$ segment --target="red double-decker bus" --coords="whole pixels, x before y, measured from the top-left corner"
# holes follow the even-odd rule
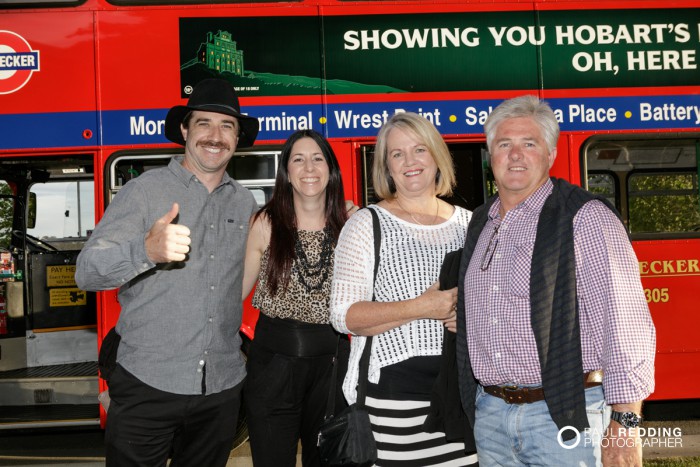
[[[262,206],[271,194],[282,142],[295,129],[312,128],[326,134],[340,162],[348,197],[361,206],[375,201],[369,172],[376,132],[394,112],[416,111],[432,121],[442,133],[454,157],[458,182],[454,203],[473,209],[494,192],[482,126],[490,110],[504,99],[531,92],[547,100],[555,110],[562,130],[553,174],[608,197],[621,212],[639,259],[642,280],[658,334],[654,401],[699,398],[700,344],[698,293],[700,289],[700,197],[698,178],[700,152],[700,10],[696,1],[618,0],[607,2],[543,0],[525,1],[416,0],[386,1],[301,0],[297,1],[59,0],[5,0],[0,3],[0,319],[0,427],[100,423],[97,395],[105,384],[98,380],[96,363],[99,341],[117,320],[119,309],[115,291],[94,293],[77,289],[73,276],[77,254],[114,195],[130,180],[183,152],[162,135],[167,109],[186,100],[196,82],[213,76],[228,79],[239,91],[243,110],[259,118],[260,134],[254,147],[238,153],[229,166],[230,174],[250,189]],[[250,339],[257,314],[248,302],[242,332]]]

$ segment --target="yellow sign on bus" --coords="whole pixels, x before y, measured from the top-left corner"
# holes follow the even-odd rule
[[[47,287],[61,287],[76,286],[75,277],[76,265],[53,265],[47,267],[46,275]]]
[[[55,288],[49,290],[49,307],[79,306],[87,304],[87,294],[85,291],[78,288]]]

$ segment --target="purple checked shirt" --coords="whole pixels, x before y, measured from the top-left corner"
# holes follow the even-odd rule
[[[645,399],[654,389],[655,330],[641,284],[637,259],[623,226],[613,212],[598,201],[590,201],[583,206],[574,218],[574,241],[576,264],[576,284],[579,312],[583,361],[583,371],[604,369],[603,387],[607,404],[628,403]],[[488,213],[489,217],[476,246],[465,279],[465,302],[468,348],[474,374],[481,385],[541,385],[541,371],[535,339],[530,322],[530,270],[538,219],[546,199],[552,192],[552,183],[549,179],[544,185],[501,219],[499,214],[500,200],[495,201]]]

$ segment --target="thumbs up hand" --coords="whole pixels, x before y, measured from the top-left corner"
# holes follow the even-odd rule
[[[149,259],[155,263],[162,263],[176,261],[184,261],[190,249],[189,246],[191,242],[189,228],[183,225],[170,223],[177,217],[179,210],[178,203],[174,203],[169,212],[155,222],[145,237],[145,243],[146,253]]]

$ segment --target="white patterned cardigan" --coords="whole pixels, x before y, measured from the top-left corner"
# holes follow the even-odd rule
[[[406,222],[380,207],[372,206],[377,211],[381,226],[380,262],[374,289],[376,302],[394,302],[416,298],[438,280],[440,270],[445,254],[463,247],[468,223],[471,217],[471,211],[457,207],[450,218],[441,224],[425,226]],[[331,293],[330,315],[331,325],[340,332],[352,334],[346,327],[347,310],[356,302],[373,300],[374,238],[371,212],[360,210],[349,218],[342,231],[335,252],[334,272]],[[380,368],[403,361],[415,356],[436,356],[442,353],[443,326],[440,320],[423,319],[410,322],[380,334],[373,339],[369,370],[369,382],[376,383],[380,380]],[[359,361],[366,339],[361,336],[353,336],[348,371],[343,384],[343,391],[349,403],[355,403]]]

